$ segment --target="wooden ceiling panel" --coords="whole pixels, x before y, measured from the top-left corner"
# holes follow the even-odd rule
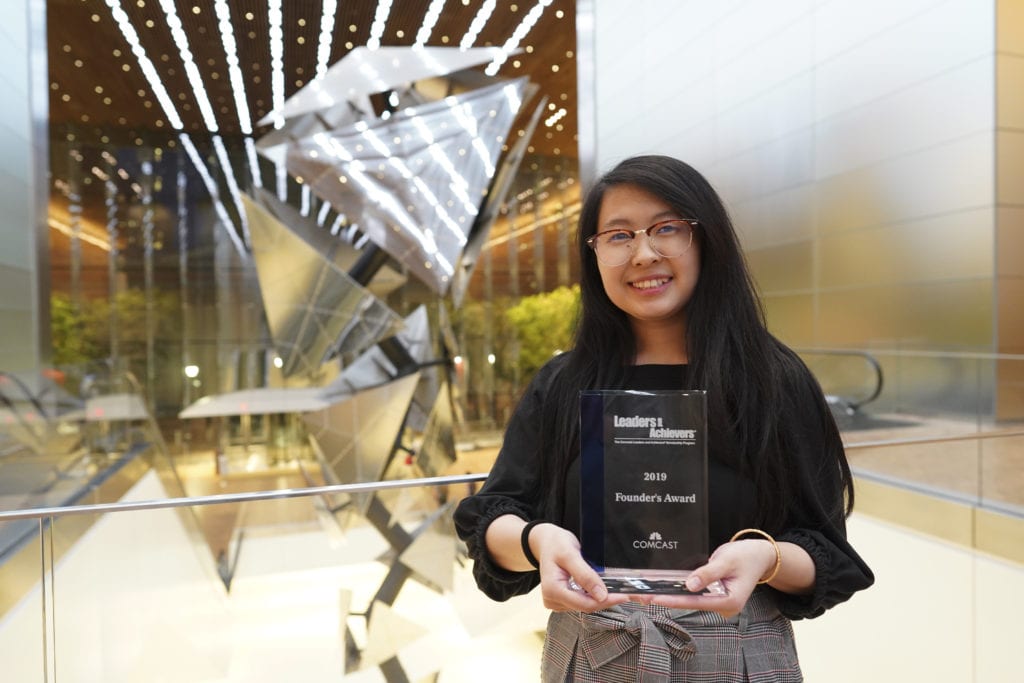
[[[109,136],[130,140],[144,133],[172,136],[174,130],[112,12],[99,0],[47,0],[50,83],[50,118],[52,124],[73,126],[85,137]],[[576,156],[575,0],[552,0],[520,43],[521,53],[510,57],[498,74],[504,77],[528,76],[554,106],[568,109],[558,129],[541,125],[533,141],[534,155]],[[242,133],[215,4],[209,0],[176,0],[173,5],[215,118],[217,131],[228,136]],[[120,6],[189,133],[209,130],[160,0],[120,0]],[[227,3],[252,126],[273,108],[269,9],[266,0],[231,0]],[[289,97],[315,77],[323,3],[319,0],[281,0],[281,18],[283,46],[284,97]],[[351,48],[367,44],[378,8],[378,0],[346,0],[337,2],[329,63],[342,58]],[[446,0],[426,45],[457,47],[485,0]],[[413,45],[431,0],[393,0],[380,41],[385,46]],[[537,2],[499,2],[473,45],[477,46],[503,46]],[[255,136],[266,132],[256,127]]]

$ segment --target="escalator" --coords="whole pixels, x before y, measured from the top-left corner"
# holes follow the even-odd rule
[[[868,352],[856,350],[806,349],[794,349],[801,357],[815,376],[821,386],[840,431],[855,431],[894,428],[912,426],[915,422],[881,412],[875,409],[885,386],[883,368],[876,358]]]
[[[151,470],[156,471],[168,496],[179,497],[186,495],[161,434],[136,379],[128,373],[102,369],[87,375],[78,397],[48,383],[44,376],[28,382],[0,370],[0,510],[66,507],[118,501]],[[39,552],[40,523],[28,520],[0,522],[0,615],[6,614],[39,579]],[[57,558],[72,547],[95,520],[85,515],[65,520],[54,553]],[[196,523],[193,509],[180,510],[184,525],[207,566],[215,566]],[[34,391],[28,387],[32,382],[41,387]]]

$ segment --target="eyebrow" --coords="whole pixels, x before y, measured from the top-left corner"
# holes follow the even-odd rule
[[[631,228],[632,222],[624,218],[614,218],[599,226],[601,229],[612,229]],[[679,219],[679,214],[673,210],[669,210],[655,215],[652,222],[648,226],[666,220]]]

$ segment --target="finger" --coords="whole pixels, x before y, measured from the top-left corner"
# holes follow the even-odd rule
[[[605,602],[609,597],[609,593],[603,581],[594,569],[580,556],[567,559],[560,568],[564,572],[580,587],[585,594],[597,602]],[[569,588],[569,579],[565,583]]]
[[[698,594],[706,588],[711,583],[719,577],[711,578],[714,575],[707,569],[706,565],[694,571],[685,580],[685,588],[692,593]]]

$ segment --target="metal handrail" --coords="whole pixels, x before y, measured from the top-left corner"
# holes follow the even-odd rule
[[[885,439],[870,441],[861,441],[844,443],[844,450],[909,445],[921,445],[952,442],[1002,438],[1024,436],[1024,430],[1009,429],[1005,430],[994,430],[982,432],[973,432],[962,434],[953,434],[937,436],[909,437],[893,439]]]
[[[810,354],[840,356],[859,356],[865,359],[874,371],[876,381],[874,390],[867,398],[857,401],[845,400],[845,404],[854,411],[875,400],[881,394],[884,384],[883,372],[880,364],[874,356],[864,350],[844,349],[824,349],[794,348],[793,350],[799,354]]]
[[[0,378],[12,381],[22,392],[25,396],[32,404],[44,419],[48,417],[44,408],[38,399],[21,379],[15,375],[9,372],[0,370]],[[6,392],[0,391],[6,399]]]
[[[440,486],[485,481],[487,473],[474,474],[419,478],[298,488],[269,491],[217,494],[206,496],[96,504],[66,507],[31,508],[22,510],[0,511],[0,522],[28,519],[38,519],[76,515],[188,507],[232,503],[238,503],[346,493],[363,493],[423,486]]]
[[[32,444],[24,444],[37,453],[43,448],[44,442],[36,430],[36,425],[26,419],[17,405],[0,385],[0,402],[10,409],[11,413],[32,440]],[[42,421],[48,421],[49,417],[37,399],[19,377],[6,371],[0,371],[0,381],[10,381],[23,392],[28,401],[36,408]]]
[[[896,356],[930,358],[949,358],[979,360],[1024,360],[1024,354],[936,350],[871,347],[870,353],[887,356]],[[794,347],[793,351],[813,353],[831,351],[844,354],[869,353],[863,349],[838,347],[820,348],[805,348],[799,349]]]
[[[440,486],[481,482],[487,479],[488,473],[453,475],[349,484],[343,484],[252,492],[245,492],[204,496],[59,507],[33,508],[20,510],[0,511],[0,522],[50,517],[186,507],[259,501],[348,493],[365,493],[423,486]],[[1020,436],[1024,436],[1024,430],[1008,430],[992,432],[980,432],[968,434],[880,441],[845,444],[845,448],[850,449],[917,443],[927,443]]]

